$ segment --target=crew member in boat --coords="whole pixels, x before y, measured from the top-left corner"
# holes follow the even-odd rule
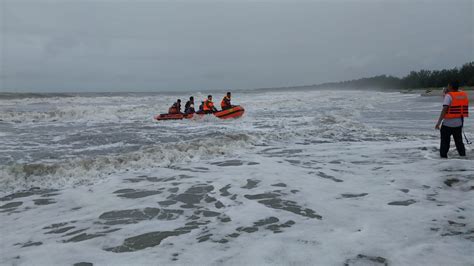
[[[226,110],[231,108],[234,107],[231,103],[231,92],[227,92],[226,96],[224,96],[221,102],[221,106],[222,110]]]
[[[187,102],[186,101],[184,113],[187,114],[191,114],[195,113],[194,102],[194,98],[192,95]]]
[[[171,114],[181,114],[181,101],[180,99],[176,99],[178,100],[169,108],[168,113]]]
[[[214,104],[212,100],[212,95],[208,95],[207,99],[204,101],[203,105],[203,109],[204,113],[213,113],[218,111],[214,105]]]

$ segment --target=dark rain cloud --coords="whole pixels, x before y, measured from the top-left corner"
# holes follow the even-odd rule
[[[269,87],[299,85],[342,80],[381,74],[404,75],[410,71],[423,68],[436,69],[452,67],[474,60],[473,1],[322,1],[312,2],[266,1],[262,2],[172,1],[23,1],[3,0],[1,7],[1,56],[0,91],[146,91]]]

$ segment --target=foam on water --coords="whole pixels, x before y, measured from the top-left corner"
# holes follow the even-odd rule
[[[143,265],[150,264],[273,265],[277,264],[332,265],[469,265],[474,247],[474,168],[472,147],[468,146],[468,157],[460,158],[452,149],[449,160],[440,160],[437,153],[438,133],[432,129],[441,104],[435,99],[429,100],[413,95],[367,91],[281,91],[276,92],[234,94],[234,101],[244,105],[247,114],[240,120],[224,121],[211,117],[200,120],[167,121],[160,123],[151,120],[152,115],[165,110],[176,96],[164,95],[137,96],[21,98],[1,105],[0,144],[7,148],[0,152],[0,213],[2,234],[0,264],[29,265],[72,265],[76,263]],[[49,108],[62,115],[44,116]],[[20,121],[23,115],[37,117]],[[467,122],[467,134],[474,128]],[[55,256],[43,256],[52,250]]]
[[[118,171],[145,169],[170,166],[175,164],[196,161],[226,154],[235,149],[249,147],[251,143],[251,136],[243,134],[236,135],[226,135],[217,137],[210,139],[200,139],[175,143],[171,143],[145,147],[137,151],[118,154],[99,156],[92,158],[73,158],[56,162],[22,163],[7,165],[0,168],[0,185],[2,191],[12,191],[22,189],[28,189],[32,187],[38,187],[59,188],[70,185],[85,184],[91,184]],[[102,149],[105,147],[101,146],[94,149]],[[85,150],[92,150],[95,148],[90,147]]]
[[[86,183],[90,184],[118,171],[170,165],[174,163],[187,161],[191,159],[198,160],[203,156],[219,156],[226,153],[255,145],[267,145],[272,142],[317,142],[356,141],[386,139],[390,137],[379,129],[359,121],[360,111],[364,109],[363,103],[353,102],[346,107],[342,104],[345,99],[335,96],[333,101],[340,101],[335,108],[326,99],[333,97],[329,91],[291,93],[292,101],[287,93],[260,94],[252,93],[244,96],[239,100],[246,103],[247,114],[242,120],[232,121],[223,121],[211,116],[200,120],[167,121],[159,124],[150,120],[157,104],[163,109],[175,98],[171,96],[129,97],[118,96],[110,97],[77,97],[31,98],[10,100],[3,106],[4,111],[0,112],[6,130],[12,132],[11,137],[0,140],[5,148],[3,155],[9,163],[0,167],[1,174],[0,183],[2,191],[20,189],[44,185],[59,188],[63,186]],[[16,150],[17,154],[11,158],[11,150]],[[305,97],[301,94],[306,94],[313,97]]]

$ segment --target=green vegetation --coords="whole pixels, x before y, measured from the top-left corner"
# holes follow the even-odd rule
[[[325,83],[316,86],[318,87],[329,87],[327,86],[343,88],[376,88],[399,89],[430,88],[446,86],[450,81],[456,80],[459,81],[461,86],[474,86],[474,62],[470,62],[465,64],[460,68],[447,69],[443,70],[436,70],[432,71],[428,70],[412,71],[406,76],[401,78],[383,75],[367,78],[339,82]]]

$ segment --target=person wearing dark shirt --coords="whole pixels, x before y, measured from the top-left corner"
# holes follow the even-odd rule
[[[185,105],[185,109],[184,113],[186,114],[190,114],[195,113],[194,103],[194,99],[192,95],[188,100]]]

